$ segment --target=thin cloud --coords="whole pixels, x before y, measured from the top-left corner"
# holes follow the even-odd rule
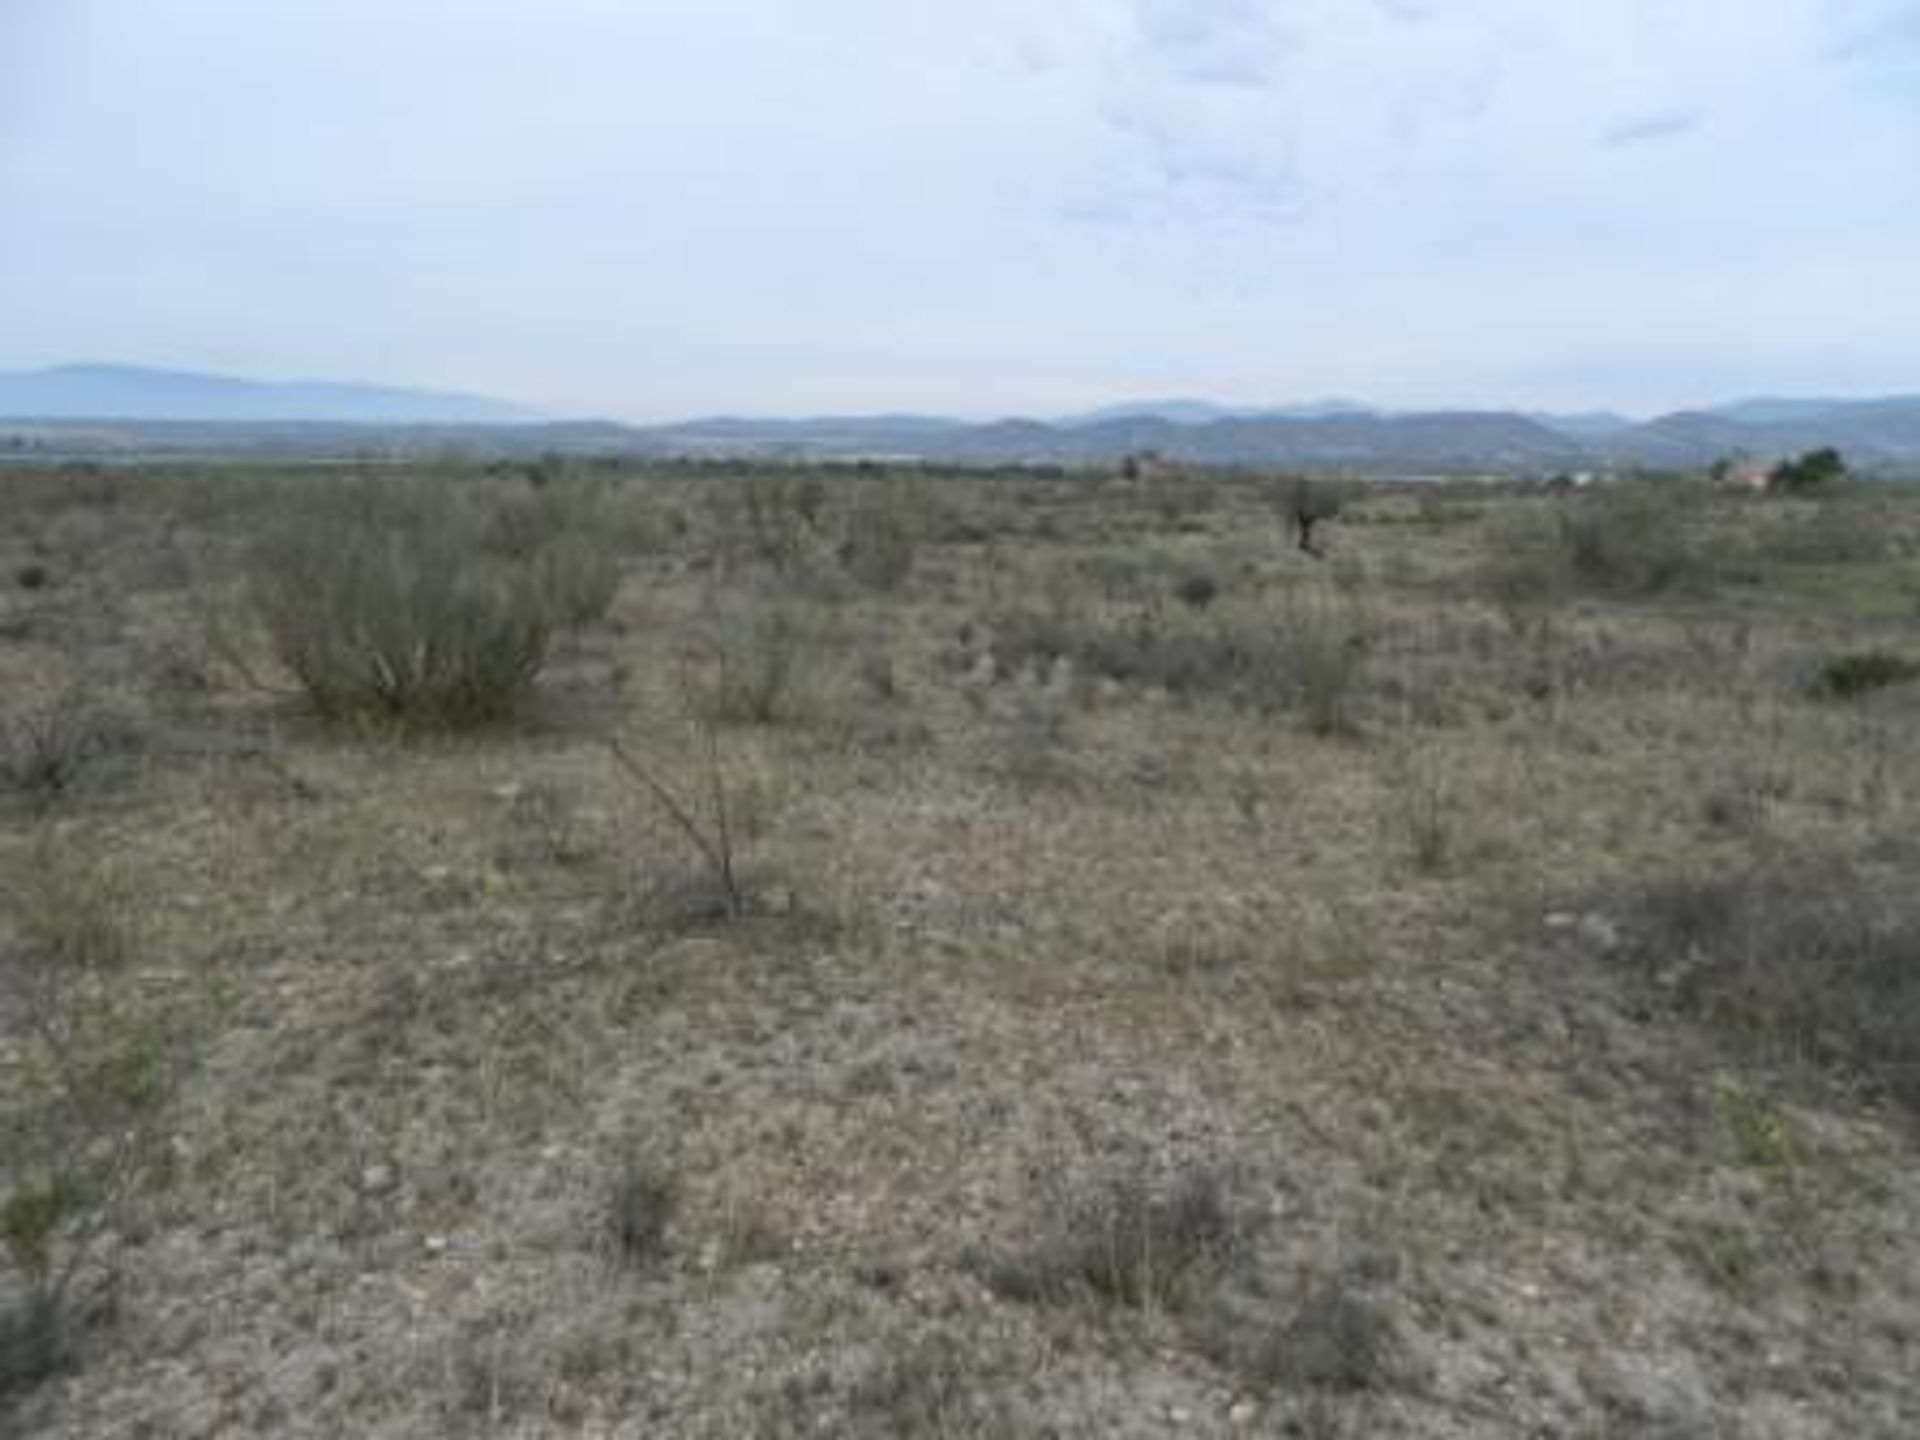
[[[1698,112],[1691,110],[1669,110],[1631,119],[1608,130],[1601,136],[1601,144],[1611,148],[1623,148],[1676,139],[1690,134],[1701,128],[1705,118]]]
[[[1842,0],[1833,7],[1833,27],[1837,35],[1828,48],[1828,57],[1847,65],[1920,60],[1920,0]]]

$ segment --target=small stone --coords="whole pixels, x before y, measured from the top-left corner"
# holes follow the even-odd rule
[[[1245,1426],[1251,1424],[1258,1415],[1258,1406],[1250,1400],[1241,1400],[1230,1407],[1227,1413],[1228,1421],[1235,1426]]]
[[[1619,929],[1606,917],[1598,913],[1589,913],[1580,917],[1575,927],[1575,933],[1582,942],[1602,952],[1610,952],[1618,948],[1620,941]]]
[[[396,1182],[397,1177],[393,1167],[385,1164],[378,1163],[367,1166],[362,1172],[360,1178],[360,1187],[363,1193],[370,1195],[380,1195],[392,1190]]]
[[[445,1236],[437,1235],[427,1235],[424,1240],[424,1247],[427,1253],[432,1256],[438,1256],[444,1253],[448,1247],[448,1241]]]

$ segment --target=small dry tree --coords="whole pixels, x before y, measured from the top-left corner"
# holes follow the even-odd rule
[[[747,913],[750,898],[738,872],[734,827],[723,769],[716,725],[710,720],[696,725],[702,744],[704,771],[704,800],[683,798],[616,738],[606,741],[617,766],[652,797],[701,859],[725,920],[738,920]]]
[[[1325,556],[1324,542],[1316,539],[1315,528],[1339,515],[1344,499],[1336,488],[1302,477],[1295,477],[1275,484],[1274,497],[1296,547],[1301,552],[1317,559]]]

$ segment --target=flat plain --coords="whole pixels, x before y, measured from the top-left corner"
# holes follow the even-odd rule
[[[1920,683],[1920,493],[1862,483],[1819,498],[1725,493],[1690,475],[1591,486],[1346,483],[1306,554],[1287,528],[1299,489],[1245,475],[448,465],[366,473],[153,467],[0,473],[0,1135],[0,1432],[49,1436],[1907,1436],[1920,1433]],[[431,712],[314,690],[288,661],[302,636],[370,646],[388,617],[336,613],[325,564],[361,551],[362,581],[426,563],[327,496],[386,489],[436,496],[476,538],[477,586],[545,586],[509,704]]]

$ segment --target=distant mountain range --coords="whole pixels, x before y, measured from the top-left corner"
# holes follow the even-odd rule
[[[330,382],[262,382],[222,376],[113,364],[78,364],[25,372],[0,372],[0,417],[42,420],[111,420],[258,423],[287,422],[391,424],[521,424],[544,418],[530,409],[470,395]]]
[[[518,455],[548,451],[662,457],[920,461],[985,465],[1105,465],[1147,451],[1183,463],[1388,473],[1532,473],[1632,466],[1697,466],[1726,456],[1768,460],[1831,444],[1859,468],[1920,472],[1920,396],[1857,400],[1761,398],[1641,422],[1609,412],[1567,414],[1490,411],[1393,412],[1342,399],[1282,407],[1229,406],[1201,399],[1145,400],[1047,420],[1016,418],[987,422],[908,414],[781,419],[727,416],[650,426],[543,418],[521,407],[477,396],[343,384],[276,384],[127,366],[79,365],[0,376],[0,455],[270,454],[311,456],[456,448],[483,454]]]

